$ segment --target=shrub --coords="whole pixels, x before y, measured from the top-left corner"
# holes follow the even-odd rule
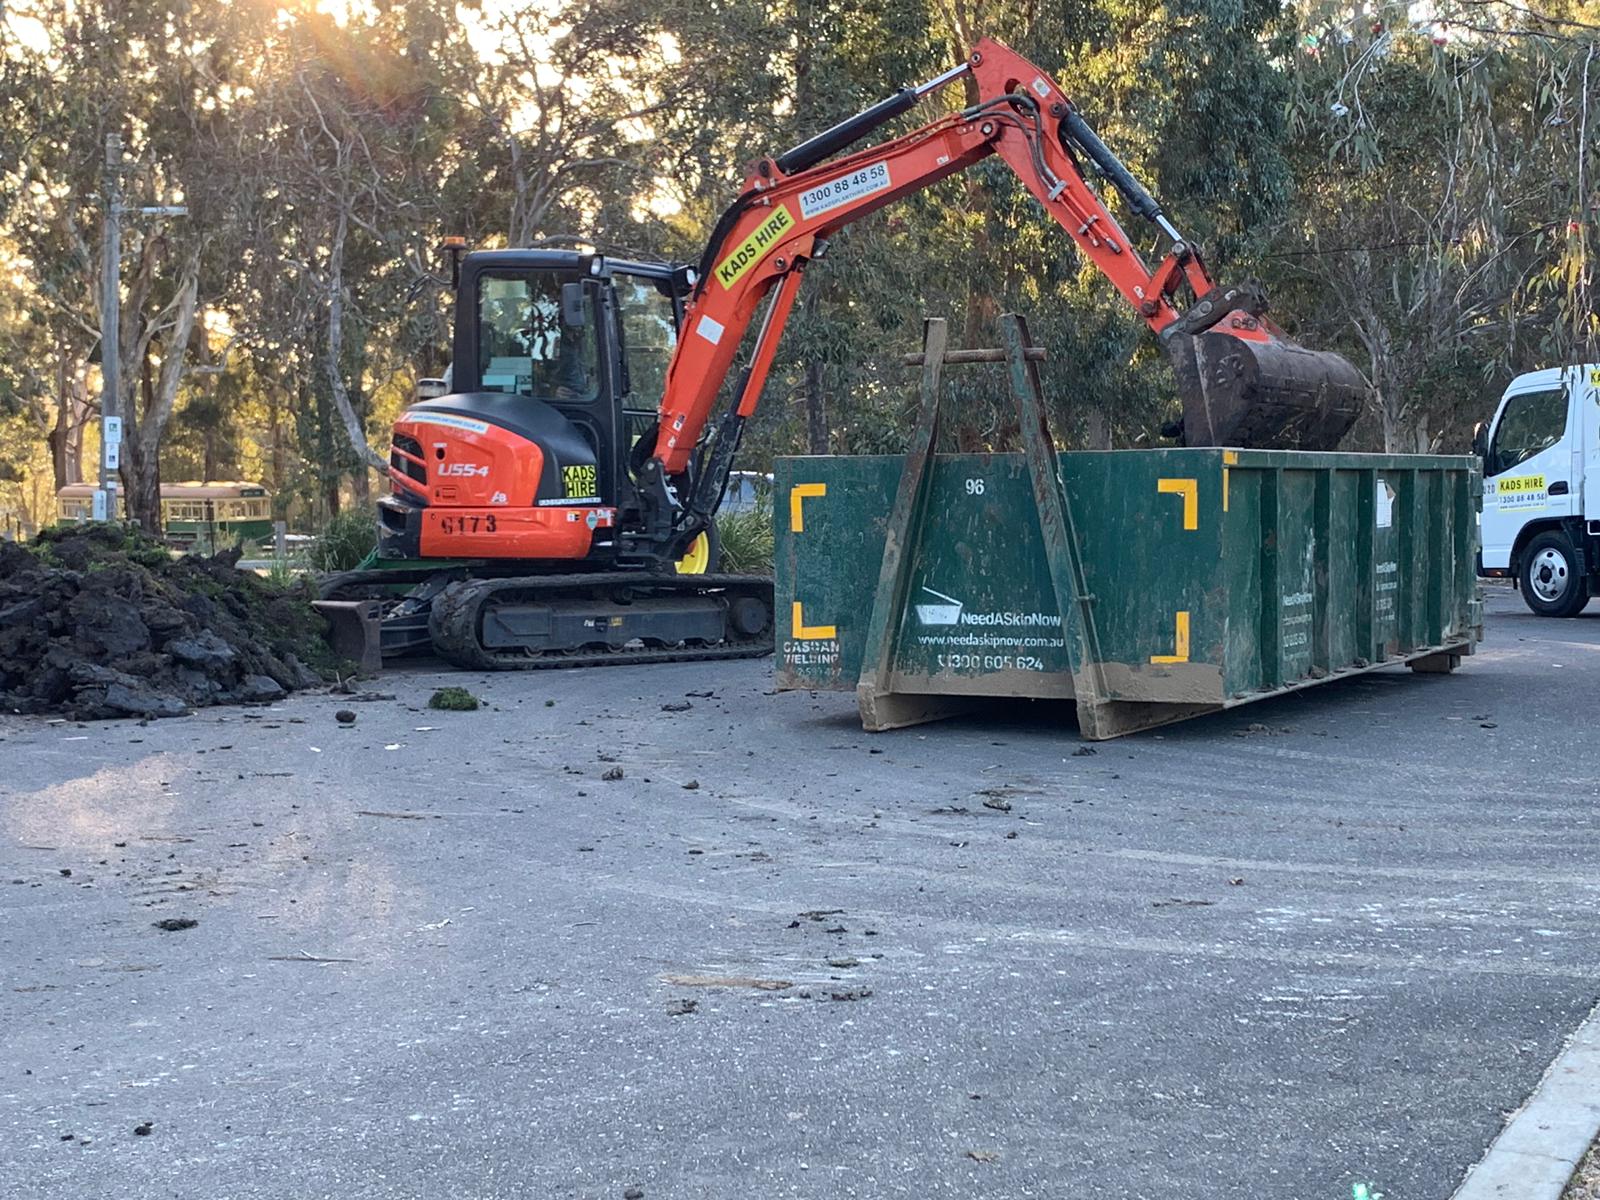
[[[377,538],[376,516],[369,508],[341,512],[330,520],[307,552],[307,559],[312,569],[324,572],[336,572],[356,569],[376,550]]]
[[[717,517],[722,563],[720,569],[729,573],[771,575],[773,571],[774,543],[773,511],[770,498],[761,496],[753,507],[740,511],[719,513]]]

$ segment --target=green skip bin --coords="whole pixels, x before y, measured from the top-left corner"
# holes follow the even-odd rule
[[[1001,319],[1026,451],[1014,454],[935,454],[944,322],[929,322],[919,421],[907,456],[782,458],[775,469],[777,672],[780,689],[857,690],[864,727],[880,731],[969,711],[980,697],[1075,698],[1082,735],[1097,741],[1401,662],[1423,672],[1449,672],[1482,638],[1482,607],[1474,568],[1481,482],[1477,460],[1466,456],[1378,455],[1222,448],[1056,453],[1045,426],[1035,361],[1021,317]]]

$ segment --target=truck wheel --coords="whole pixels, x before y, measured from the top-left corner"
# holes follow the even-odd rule
[[[1540,616],[1569,617],[1577,615],[1585,606],[1589,598],[1587,582],[1577,571],[1575,554],[1569,540],[1563,533],[1552,531],[1535,536],[1523,553],[1520,570],[1520,584],[1524,600],[1532,612]]]

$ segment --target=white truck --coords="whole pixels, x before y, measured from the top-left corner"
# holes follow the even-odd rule
[[[1568,618],[1582,611],[1592,594],[1600,594],[1600,363],[1581,366],[1549,369],[1520,375],[1508,386],[1488,427],[1479,426],[1473,448],[1483,459],[1484,490],[1481,519],[1481,574],[1511,577],[1534,614]]]

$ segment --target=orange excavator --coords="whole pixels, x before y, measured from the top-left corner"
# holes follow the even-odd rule
[[[1354,421],[1364,392],[1362,377],[1344,358],[1299,347],[1268,319],[1259,287],[1216,285],[1201,256],[1045,73],[1003,45],[985,39],[960,66],[890,97],[786,152],[761,159],[716,225],[697,268],[557,250],[452,251],[456,298],[452,376],[399,416],[389,458],[393,493],[380,501],[379,555],[365,570],[332,579],[324,596],[348,599],[381,587],[390,597],[381,632],[386,654],[429,647],[462,667],[490,669],[728,657],[766,653],[772,646],[771,586],[764,579],[716,574],[715,522],[745,422],[755,411],[804,273],[839,228],[997,154],[1157,334],[1176,371],[1185,444],[1330,449]],[[978,101],[886,142],[839,156],[875,129],[965,76],[974,82]],[[1089,182],[1101,179],[1161,235],[1166,254],[1149,267]],[[742,341],[766,303],[748,360],[719,418],[718,399]]]

